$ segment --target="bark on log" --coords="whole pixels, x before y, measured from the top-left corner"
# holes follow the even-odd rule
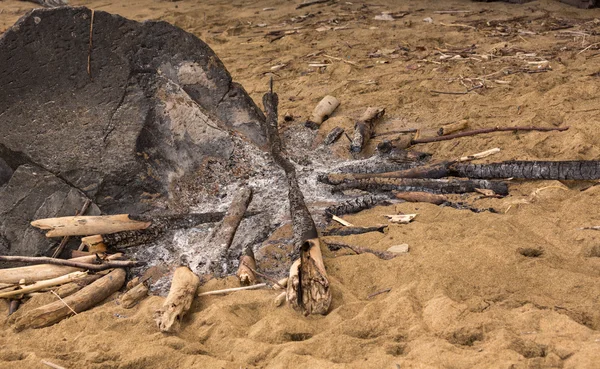
[[[362,234],[372,232],[376,232],[385,233],[385,229],[389,226],[385,225],[380,226],[366,227],[340,227],[328,230],[322,233],[323,236],[344,236]]]
[[[27,328],[42,328],[56,323],[72,314],[72,310],[78,313],[93,307],[103,301],[122,287],[125,281],[126,273],[123,269],[116,269],[105,276],[64,299],[40,307],[32,310],[23,315],[16,321],[14,326],[15,330],[20,331]]]
[[[32,226],[45,230],[49,230],[46,234],[47,237],[75,236],[81,236],[97,234],[115,233],[120,231],[146,229],[152,222],[134,220],[130,218],[128,214],[118,214],[120,215],[96,216],[79,216],[39,219],[31,222]]]
[[[319,128],[322,123],[329,118],[329,117],[340,104],[339,100],[332,96],[327,95],[319,102],[313,111],[311,117],[305,124],[306,127],[313,129]],[[264,104],[264,98],[263,101]]]
[[[322,259],[317,229],[305,203],[303,195],[299,187],[294,166],[282,153],[283,149],[277,126],[277,118],[278,96],[272,90],[272,80],[271,83],[271,91],[262,96],[266,114],[265,129],[270,145],[272,157],[277,164],[282,167],[285,172],[288,183],[288,195],[296,249],[300,254],[300,261],[298,267],[290,269],[290,273],[295,272],[295,283],[288,283],[287,297],[292,307],[306,315],[311,314],[327,314],[331,301],[331,292]]]
[[[443,195],[439,195],[426,192],[396,192],[394,194],[396,198],[409,202],[424,202],[433,204],[438,205],[442,204],[448,201],[447,197]]]
[[[236,274],[239,279],[242,286],[252,285],[256,284],[257,280],[256,276],[252,270],[256,270],[256,263],[254,255],[252,248],[248,246],[244,250],[240,260],[239,268]]]
[[[371,194],[344,201],[338,204],[330,206],[325,209],[326,217],[331,217],[331,215],[341,216],[347,214],[351,214],[359,212],[373,207],[379,205],[389,204],[391,197],[387,194]]]
[[[385,114],[385,109],[378,107],[368,107],[359,120],[355,123],[354,132],[353,138],[350,147],[350,151],[354,153],[359,153],[367,143],[373,133],[376,121],[380,118]]]
[[[161,308],[155,312],[155,320],[161,332],[175,332],[179,330],[183,319],[185,315],[190,308],[196,293],[196,291],[200,283],[199,277],[192,272],[189,268],[182,266],[176,269],[173,277],[169,293]]]
[[[145,298],[148,294],[149,289],[146,283],[140,283],[123,294],[120,299],[120,304],[124,309],[129,309],[133,307],[140,301]]]
[[[59,259],[47,257],[33,257],[11,256],[0,256],[0,261],[9,262],[23,262],[33,264],[49,264],[67,266],[73,267],[81,269],[99,271],[114,268],[118,268],[133,267],[142,265],[146,263],[135,261],[105,261],[101,260],[99,264],[82,262],[70,260]]]
[[[329,308],[332,298],[328,280],[323,261],[321,252],[319,238],[307,240],[300,258],[292,264],[288,281],[286,298],[290,305],[296,310],[301,312],[306,316],[312,314],[326,314]]]
[[[456,163],[451,166],[451,175],[463,177],[489,179],[507,178],[528,179],[555,180],[595,180],[600,179],[600,161],[594,160],[589,161],[510,161],[497,163],[485,164]]]
[[[37,265],[4,269],[0,269],[0,283],[13,284],[18,284],[21,280],[25,280],[28,283],[55,278],[72,272],[84,270],[81,268],[47,264],[43,264],[41,265]],[[97,260],[97,255],[92,255],[71,259],[68,260],[89,264]],[[113,260],[122,256],[122,254],[118,254],[110,255],[105,259],[109,260]]]
[[[213,262],[213,270],[215,274],[220,275],[222,271],[221,264],[221,260],[226,259],[228,251],[235,235],[235,233],[252,198],[252,189],[248,187],[241,187],[235,196],[225,216],[220,224],[216,228],[210,237],[208,244],[214,244],[219,251],[220,260]]]
[[[426,192],[441,194],[456,194],[474,192],[476,188],[483,189],[492,189],[496,194],[503,195],[508,195],[508,187],[505,182],[483,180],[479,179],[472,180],[458,179],[439,179],[417,178],[369,178],[345,182],[339,185],[334,186],[331,192],[337,192],[352,189],[359,189],[365,191],[373,191]]]

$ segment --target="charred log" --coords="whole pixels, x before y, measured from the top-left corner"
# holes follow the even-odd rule
[[[384,194],[374,194],[359,197],[345,201],[335,205],[328,207],[325,211],[327,216],[335,215],[340,216],[347,214],[351,214],[359,212],[373,207],[379,205],[385,205],[389,204],[389,200],[391,199],[390,195]]]
[[[363,114],[359,120],[355,124],[354,131],[354,135],[351,143],[350,150],[351,152],[356,153],[360,152],[368,141],[373,133],[375,124],[377,120],[383,116],[385,112],[385,108],[377,108],[369,107]]]
[[[364,227],[340,227],[328,230],[323,232],[323,236],[344,236],[362,234],[372,232],[377,232],[384,233],[388,225],[380,225],[382,226]]]
[[[335,127],[328,133],[324,140],[324,144],[326,145],[330,145],[337,141],[342,134],[344,133],[344,129],[340,127]]]
[[[487,179],[502,178],[532,179],[551,180],[593,180],[600,179],[600,161],[593,160],[589,161],[510,161],[498,163],[484,164],[464,164],[456,163],[451,166],[451,175],[462,177]]]

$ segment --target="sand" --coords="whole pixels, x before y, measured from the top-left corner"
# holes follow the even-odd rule
[[[411,251],[392,260],[381,260],[373,255],[323,251],[334,297],[327,316],[302,317],[288,307],[273,307],[276,291],[263,290],[197,298],[178,335],[159,334],[152,317],[164,298],[152,296],[130,311],[117,306],[114,299],[51,327],[14,333],[5,321],[0,328],[0,368],[40,368],[42,358],[67,368],[548,368],[600,368],[600,232],[578,228],[600,224],[600,189],[595,182],[513,181],[510,196],[500,199],[481,199],[477,194],[458,198],[480,208],[494,207],[499,213],[477,213],[425,204],[406,203],[376,208],[345,218],[356,225],[369,226],[387,222],[383,215],[401,212],[419,214],[410,225],[391,225],[388,232],[344,237],[343,242],[384,250],[393,245],[408,243]],[[600,153],[598,119],[600,108],[599,54],[600,10],[584,11],[550,0],[517,5],[456,0],[444,1],[342,1],[295,10],[296,0],[224,1],[74,0],[70,3],[113,12],[137,20],[166,20],[200,37],[214,49],[233,76],[258,103],[267,88],[271,67],[286,64],[275,73],[281,113],[296,117],[288,126],[302,124],[322,95],[333,94],[343,102],[335,115],[357,118],[367,105],[385,106],[387,119],[378,127],[378,132],[406,128],[434,129],[445,123],[467,119],[471,128],[520,125],[570,126],[567,132],[500,133],[417,146],[438,159],[450,159],[499,146],[502,152],[481,162],[515,159],[598,159]],[[4,31],[31,7],[27,2],[0,0],[0,31]],[[206,282],[199,291],[238,286],[234,277]],[[298,27],[298,32],[270,43],[264,36],[268,31]],[[473,78],[494,74],[485,80],[485,87],[466,94],[433,94],[431,90],[463,92],[481,82]],[[372,19],[383,11],[410,13],[391,22]],[[550,72],[505,74],[506,68],[535,70],[550,65]],[[475,54],[442,52],[438,50],[466,49],[475,44]],[[326,69],[310,68],[309,62],[332,63]],[[525,256],[527,248],[543,251],[538,257]],[[438,14],[442,10],[468,10],[472,13]],[[0,316],[6,317],[7,305],[0,301]],[[391,290],[369,298],[374,291]],[[36,304],[33,298],[23,309]],[[379,50],[380,57],[368,57]]]

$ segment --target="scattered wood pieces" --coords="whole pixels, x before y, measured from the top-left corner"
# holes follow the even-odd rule
[[[17,289],[12,291],[4,292],[0,293],[0,298],[9,298],[20,295],[37,291],[47,288],[65,284],[87,276],[87,272],[76,271],[63,276],[47,280],[39,281],[34,283],[30,285],[21,286]]]
[[[239,279],[242,286],[252,285],[256,284],[257,280],[256,276],[253,270],[257,269],[256,268],[256,263],[252,249],[249,245],[244,250],[240,259],[240,262],[238,270],[236,274]]]
[[[385,217],[389,218],[390,221],[394,223],[405,224],[407,224],[411,222],[417,215],[418,214],[394,214],[392,215],[385,215]]]
[[[182,321],[185,315],[191,306],[198,287],[200,283],[200,278],[184,265],[176,269],[174,273],[169,293],[161,308],[155,312],[155,320],[161,332],[175,332],[179,330]]]
[[[320,101],[314,109],[309,120],[304,125],[312,129],[317,129],[323,122],[329,118],[329,117],[335,110],[340,104],[340,101],[336,98],[330,95],[327,95]]]
[[[19,317],[15,322],[14,328],[18,331],[28,328],[42,328],[54,324],[67,317],[74,311],[79,313],[92,307],[103,301],[122,287],[125,281],[126,273],[123,269],[114,269],[110,273],[62,300],[51,303],[32,310]]]
[[[68,260],[45,257],[34,257],[12,256],[0,256],[0,261],[9,262],[22,262],[32,264],[49,264],[67,266],[87,270],[99,271],[114,268],[120,268],[140,266],[146,264],[138,261],[120,261],[116,260],[114,261],[97,259],[98,264],[92,264],[73,260],[73,259]]]
[[[333,215],[331,216],[332,220],[333,220],[343,225],[344,226],[349,227],[353,227],[355,226],[351,223],[335,215]]]
[[[444,195],[434,194],[426,192],[394,192],[395,197],[402,200],[409,202],[423,202],[438,205],[442,204],[448,201],[448,198]]]
[[[128,214],[118,214],[120,215],[96,216],[82,216],[64,217],[40,219],[31,222],[32,226],[45,230],[50,230],[46,233],[46,237],[77,236],[81,236],[112,233],[129,230],[138,230],[148,228],[152,222],[134,220],[130,219]]]
[[[378,225],[380,226],[366,227],[340,227],[328,230],[323,232],[323,236],[344,236],[362,234],[372,232],[377,232],[384,233],[388,226],[386,225]]]
[[[240,287],[211,291],[205,292],[198,294],[198,296],[219,295],[227,294],[233,292],[248,290],[251,290],[260,289],[268,286],[267,285],[266,283],[259,283],[261,284],[257,284],[249,286]]]
[[[354,153],[360,152],[366,144],[374,131],[376,121],[385,114],[385,109],[380,107],[368,107],[363,114],[355,124],[354,131],[354,135],[350,147],[350,151]]]
[[[146,283],[140,283],[135,286],[123,294],[120,299],[120,304],[123,308],[128,309],[132,308],[139,302],[147,296],[149,289]]]

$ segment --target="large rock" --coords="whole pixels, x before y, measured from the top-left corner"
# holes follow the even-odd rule
[[[49,247],[51,243],[40,230],[28,225],[34,219],[62,216],[71,216],[82,207],[87,198],[78,190],[73,188],[52,174],[40,168],[30,165],[22,165],[15,172],[8,183],[0,189],[0,253],[12,255],[42,255]],[[95,205],[91,205],[86,214],[91,215],[96,215],[101,212]]]
[[[235,131],[257,146],[264,147],[265,139],[259,124],[265,117],[240,85],[236,84],[213,51],[201,40],[165,22],[136,22],[101,11],[94,13],[90,71],[88,76],[88,55],[90,35],[91,10],[82,7],[32,10],[0,38],[0,160],[0,187],[12,171],[24,164],[33,164],[50,172],[93,199],[104,212],[141,212],[154,208],[155,202],[141,200],[156,197],[169,198],[173,183],[195,171],[209,158],[228,160],[236,148],[230,131]]]

